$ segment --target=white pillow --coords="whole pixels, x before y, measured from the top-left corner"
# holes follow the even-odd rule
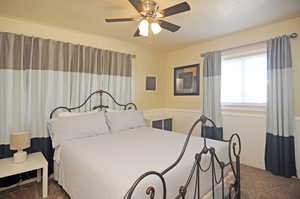
[[[105,109],[105,112],[121,112],[121,110],[109,109]]]
[[[146,126],[146,125],[142,111],[122,111],[118,112],[106,112],[105,114],[107,123],[112,133],[116,133],[121,131],[139,127],[143,127]]]
[[[48,127],[49,133],[52,139],[53,149],[59,146],[67,141],[80,138],[95,136],[102,134],[110,133],[105,120],[104,112],[95,112],[97,113],[81,115],[69,117],[60,117],[52,119],[48,121]]]
[[[123,110],[109,109],[105,109],[105,112],[117,112],[130,111],[137,111],[133,109]]]
[[[69,117],[74,116],[85,115],[92,114],[96,112],[98,112],[98,110],[92,110],[94,111],[82,112],[67,112],[69,111],[65,112],[59,112],[57,115],[57,117]]]

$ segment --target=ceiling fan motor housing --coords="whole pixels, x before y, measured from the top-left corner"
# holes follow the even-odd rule
[[[156,2],[152,0],[144,0],[143,2],[143,6],[144,8],[142,13],[141,14],[146,17],[152,18],[156,18],[159,13],[157,12],[159,8],[159,4]]]

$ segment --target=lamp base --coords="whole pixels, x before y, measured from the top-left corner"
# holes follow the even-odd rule
[[[27,152],[25,151],[19,150],[18,152],[14,153],[13,157],[14,159],[14,163],[20,163],[24,162],[27,158]]]

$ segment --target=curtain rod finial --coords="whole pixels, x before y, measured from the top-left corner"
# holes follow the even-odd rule
[[[293,33],[289,36],[292,38],[297,38],[298,34],[297,33]]]

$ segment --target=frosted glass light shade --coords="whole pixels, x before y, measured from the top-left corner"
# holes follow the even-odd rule
[[[22,150],[30,147],[30,133],[28,132],[14,132],[16,133],[11,133],[10,139],[11,137],[10,144],[10,149],[13,150]]]
[[[157,34],[162,30],[160,25],[157,23],[152,23],[151,26],[152,32],[155,34]]]
[[[143,19],[140,23],[138,28],[139,28],[140,33],[139,34],[143,36],[148,36],[149,34],[149,22],[145,19]]]

